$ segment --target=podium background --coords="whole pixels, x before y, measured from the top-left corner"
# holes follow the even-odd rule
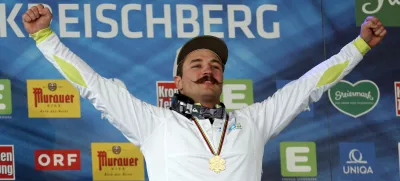
[[[23,14],[28,8],[28,3],[46,3],[52,7],[53,17],[51,28],[60,36],[58,4],[79,4],[79,10],[67,10],[66,17],[78,17],[79,22],[75,24],[67,24],[67,31],[80,31],[80,37],[61,37],[62,42],[85,61],[103,77],[120,79],[132,94],[144,101],[157,106],[156,81],[172,81],[172,69],[177,49],[190,38],[181,38],[177,36],[176,4],[191,4],[197,8],[200,34],[204,34],[204,28],[202,8],[204,4],[221,4],[224,10],[211,12],[211,17],[222,18],[222,24],[212,25],[210,30],[223,32],[230,51],[224,79],[249,79],[253,81],[254,101],[261,101],[272,95],[276,90],[290,80],[294,80],[319,63],[335,54],[346,44],[350,42],[358,36],[360,29],[356,24],[356,3],[352,0],[312,0],[299,1],[295,0],[217,1],[193,1],[189,2],[177,0],[166,2],[150,0],[129,2],[121,1],[37,1],[0,1],[0,7],[5,6],[7,18],[16,4],[21,3],[22,7],[15,18],[15,22],[25,37],[19,37],[6,21],[7,36],[0,36],[0,79],[10,79],[12,87],[12,102],[13,108],[12,119],[0,119],[0,144],[14,144],[16,180],[92,180],[91,142],[128,142],[121,133],[106,120],[101,118],[101,114],[86,100],[81,99],[81,118],[74,119],[62,118],[28,118],[27,94],[26,81],[30,79],[64,79],[44,57],[24,30],[21,20]],[[354,83],[360,80],[370,80],[376,83],[380,92],[380,98],[376,107],[366,114],[357,118],[350,117],[337,110],[330,102],[327,93],[311,107],[311,113],[297,117],[280,135],[265,145],[262,180],[282,180],[279,143],[285,141],[307,141],[316,142],[318,175],[315,179],[320,181],[341,180],[341,172],[339,146],[339,142],[374,142],[376,155],[376,167],[374,174],[378,180],[392,181],[399,180],[399,153],[400,129],[396,113],[394,81],[400,81],[400,53],[399,49],[400,29],[395,26],[387,27],[388,35],[382,43],[367,54],[363,60],[344,80]],[[79,149],[81,153],[81,171],[38,171],[34,169],[34,149]],[[251,22],[249,28],[256,38],[249,38],[239,29],[235,29],[236,37],[231,39],[228,33],[227,4],[245,5],[251,10]],[[168,3],[171,8],[171,38],[165,37],[165,27],[161,25],[154,25],[154,38],[148,38],[146,23],[146,4],[152,5],[155,17],[163,17],[163,5]],[[105,10],[104,16],[116,20],[118,27],[117,36],[110,38],[101,38],[96,35],[97,31],[110,32],[110,25],[99,22],[96,18],[96,7],[107,3],[116,4],[116,10]],[[264,4],[273,4],[277,6],[277,11],[265,11],[263,18],[265,32],[272,32],[272,22],[279,22],[280,37],[270,39],[261,37],[257,31],[257,8]],[[143,31],[143,38],[129,38],[122,32],[121,8],[128,3],[141,4],[142,11],[130,11],[129,16],[129,27],[131,31]],[[90,4],[92,37],[85,37],[84,4]],[[243,20],[243,13],[237,12],[234,19]],[[360,0],[361,3],[372,2],[376,8],[377,0]],[[193,31],[190,25],[185,27],[185,31]],[[392,6],[400,12],[400,4]],[[4,15],[0,15],[1,21],[5,20]]]

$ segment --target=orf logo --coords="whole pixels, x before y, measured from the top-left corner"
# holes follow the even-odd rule
[[[38,170],[80,170],[80,150],[35,150],[35,169]]]

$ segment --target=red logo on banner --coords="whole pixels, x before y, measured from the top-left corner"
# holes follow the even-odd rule
[[[14,152],[13,145],[0,145],[0,180],[15,180],[15,171]]]
[[[400,82],[395,82],[395,97],[396,111],[396,115],[399,116],[400,116]]]
[[[178,93],[178,89],[176,87],[174,82],[172,81],[157,81],[157,103],[159,107],[169,108],[171,104],[172,97],[174,96],[174,93]]]
[[[80,158],[80,150],[35,150],[35,169],[38,170],[79,170],[81,169]]]

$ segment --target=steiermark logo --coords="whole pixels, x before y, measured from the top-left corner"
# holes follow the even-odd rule
[[[10,80],[6,79],[0,79],[0,115],[10,115],[12,112],[12,107],[11,90],[11,85]]]
[[[316,147],[315,142],[281,142],[280,145],[281,170],[282,177],[316,177],[317,175]]]
[[[387,27],[400,27],[400,14],[400,0],[356,0],[355,6],[356,8],[356,25],[359,26],[361,25],[367,16],[373,16],[378,17],[381,22]]]
[[[363,80],[356,82],[358,83],[353,84],[347,81],[342,80],[333,87],[328,91],[329,98],[334,107],[345,114],[356,118],[367,113],[373,109],[377,104],[379,100],[380,94],[378,86],[373,82],[369,80]]]

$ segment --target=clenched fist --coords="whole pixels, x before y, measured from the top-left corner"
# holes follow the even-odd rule
[[[361,26],[360,36],[364,41],[368,43],[368,45],[372,48],[376,46],[377,44],[381,42],[381,41],[385,36],[387,32],[383,25],[379,20],[378,18],[371,16],[370,16],[366,18],[364,22]]]
[[[52,17],[52,15],[49,9],[44,7],[41,3],[38,5],[34,6],[27,10],[27,12],[23,14],[22,19],[23,17],[23,22],[25,30],[30,34],[33,34],[39,31],[48,27],[49,27]]]

